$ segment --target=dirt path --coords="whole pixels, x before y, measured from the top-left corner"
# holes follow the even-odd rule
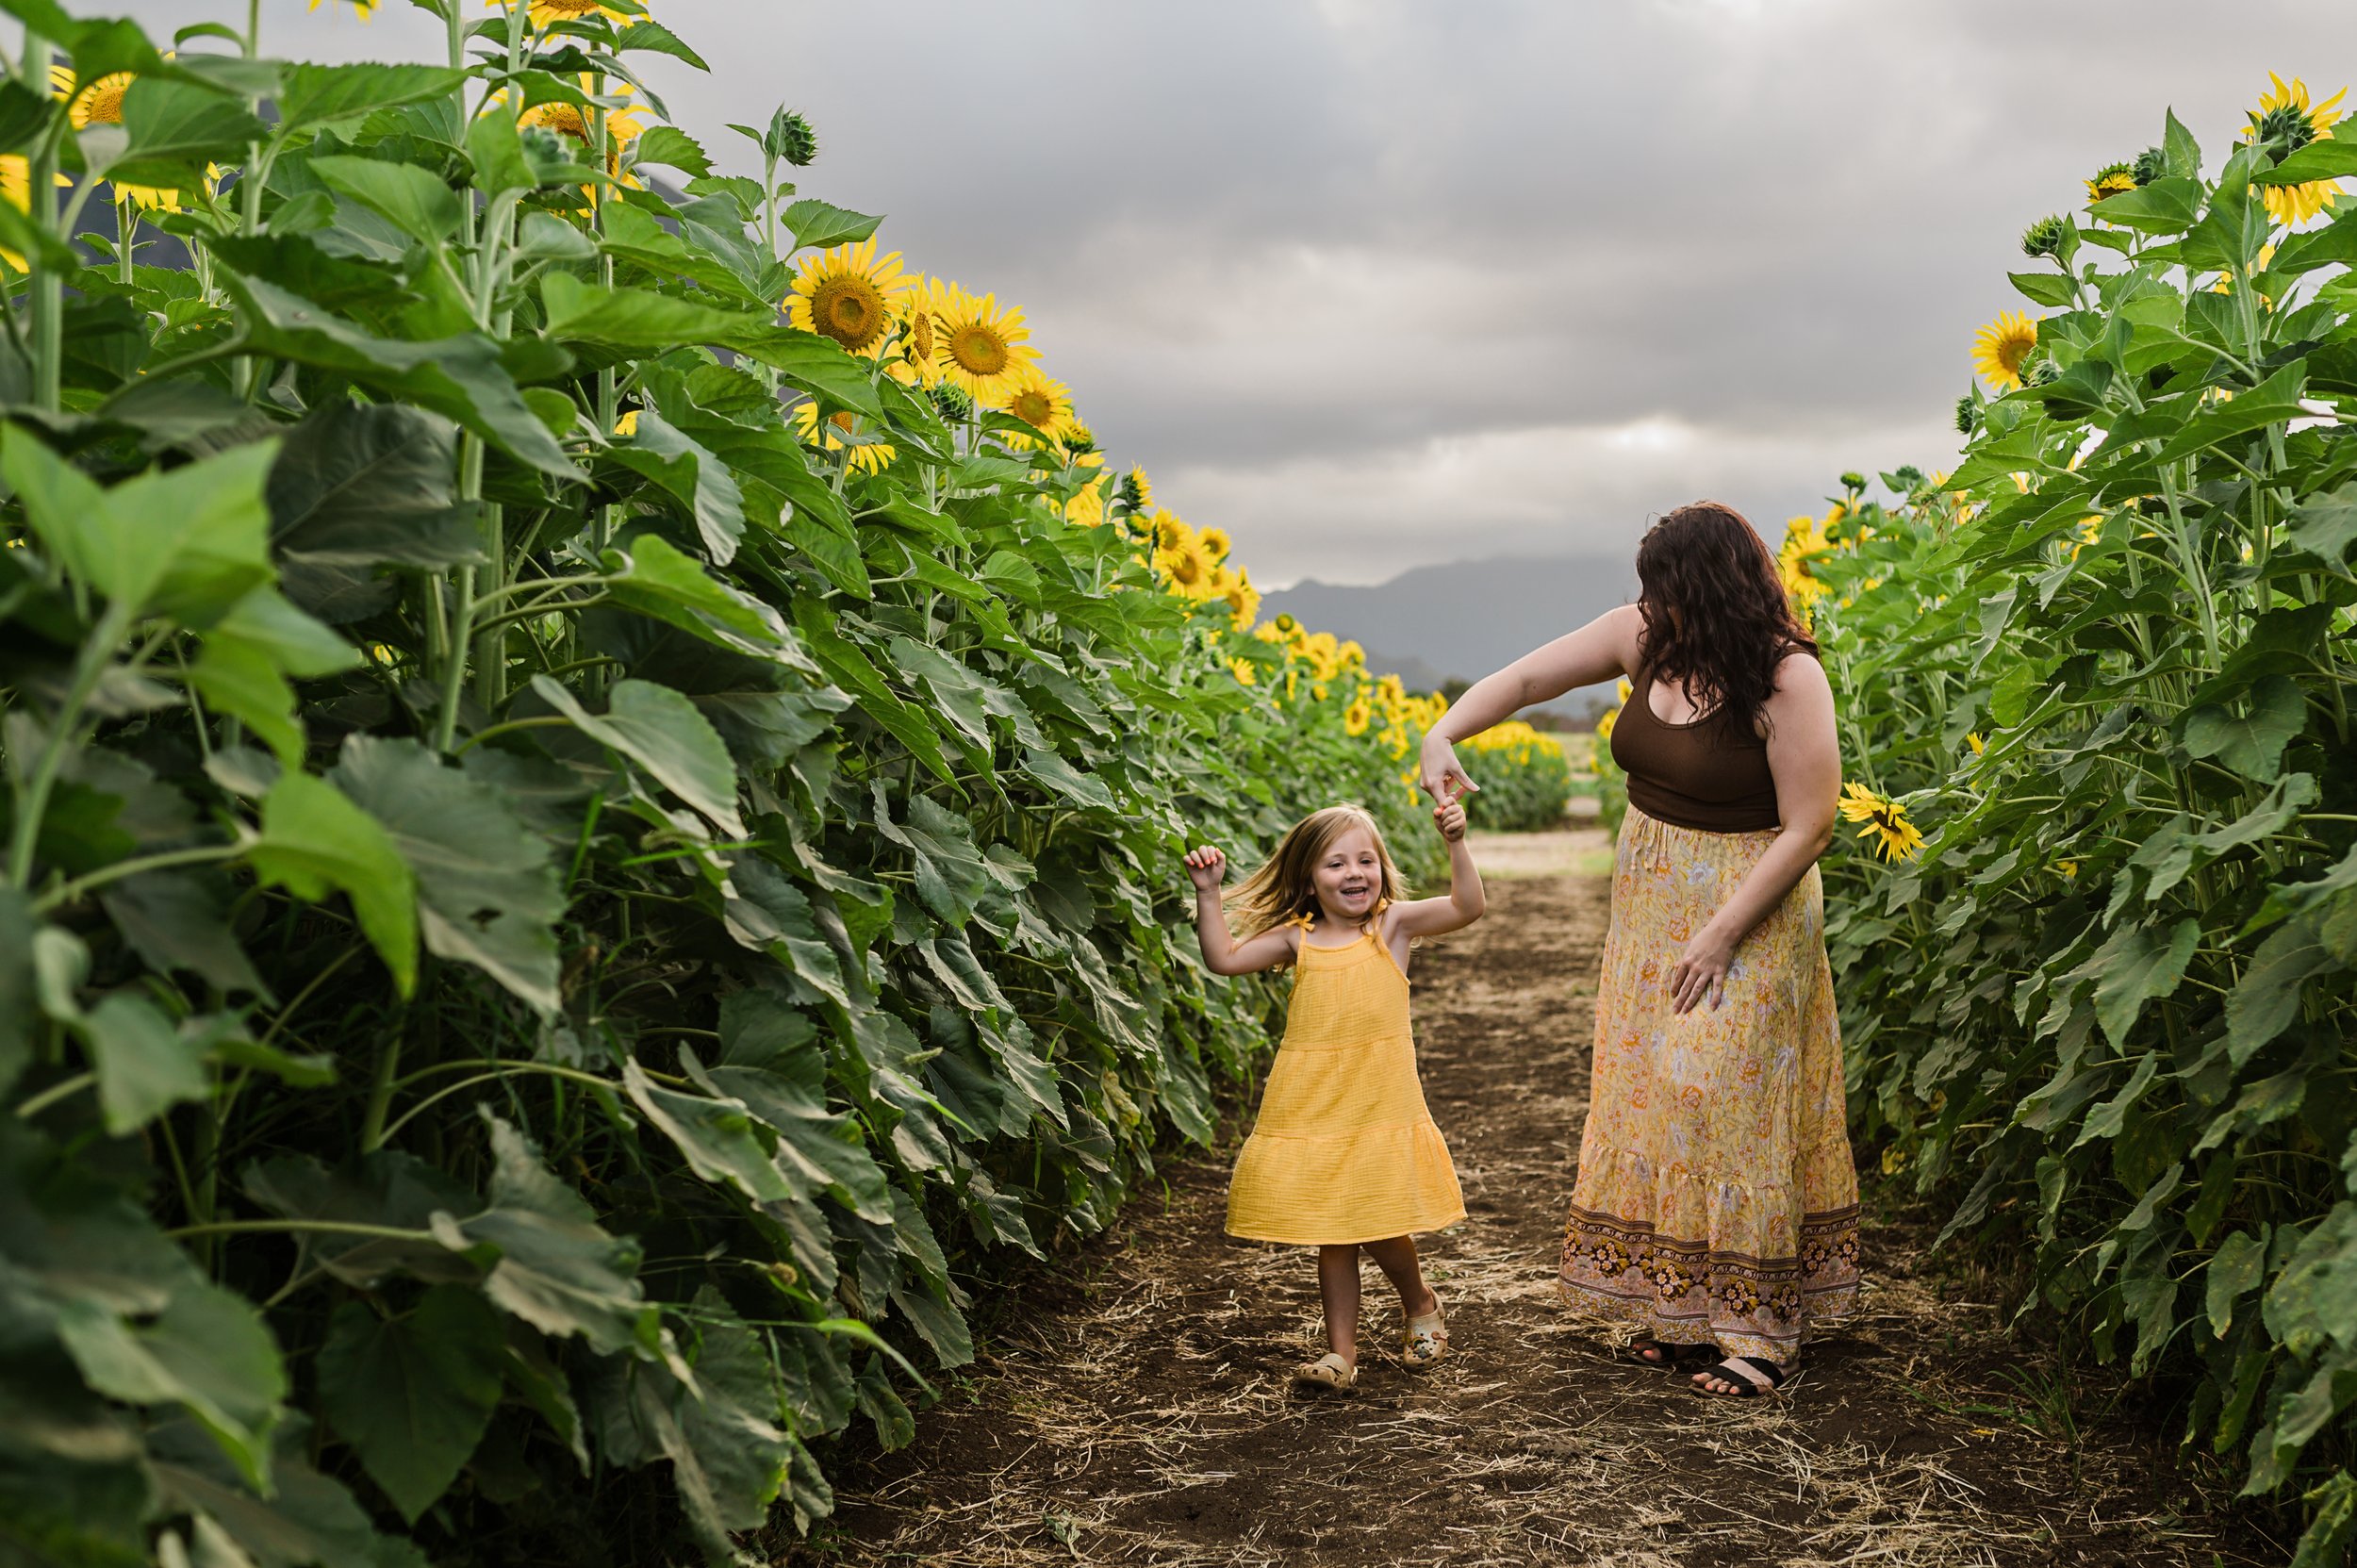
[[[1396,1361],[1397,1310],[1371,1266],[1359,1391],[1349,1397],[1296,1395],[1282,1374],[1320,1340],[1314,1270],[1303,1251],[1226,1239],[1220,1229],[1229,1149],[1170,1163],[1167,1198],[1140,1199],[1119,1229],[999,1304],[981,1362],[921,1424],[914,1447],[851,1466],[836,1520],[800,1555],[806,1561],[957,1564],[1608,1564],[1621,1568],[1755,1564],[2207,1564],[2281,1561],[2283,1554],[2204,1515],[2164,1440],[2122,1426],[2097,1427],[2069,1385],[2024,1375],[1996,1331],[1995,1312],[1916,1276],[1920,1235],[1887,1227],[1868,1233],[1869,1283],[1855,1326],[1815,1347],[1792,1401],[1706,1401],[1660,1374],[1624,1363],[1557,1308],[1552,1280],[1585,1092],[1592,990],[1608,885],[1592,873],[1600,833],[1545,834],[1496,846],[1491,917],[1416,960],[1417,1026],[1427,1098],[1455,1151],[1472,1218],[1426,1247],[1435,1283],[1451,1305],[1454,1357],[1429,1375],[1410,1375]]]

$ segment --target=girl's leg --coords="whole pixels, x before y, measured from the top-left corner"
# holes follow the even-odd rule
[[[1364,1249],[1371,1255],[1400,1295],[1406,1317],[1426,1317],[1439,1310],[1438,1297],[1423,1278],[1419,1258],[1412,1237],[1405,1235],[1364,1245]]]
[[[1318,1250],[1320,1285],[1330,1350],[1355,1367],[1357,1327],[1360,1296],[1360,1286],[1357,1245],[1321,1246]]]

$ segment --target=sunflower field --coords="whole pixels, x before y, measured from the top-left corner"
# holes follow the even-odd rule
[[[1462,744],[1459,749],[1476,758],[1480,789],[1469,810],[1477,811],[1481,826],[1502,831],[1534,832],[1561,826],[1573,789],[1572,767],[1559,736],[1518,720],[1508,720]],[[1426,728],[1442,709],[1437,699],[1426,699],[1433,710],[1421,720]]]
[[[1861,852],[1828,856],[1828,933],[1844,1002],[1854,1131],[1886,1174],[1957,1202],[1947,1231],[2033,1264],[2020,1310],[2175,1402],[2188,1456],[2235,1465],[2246,1492],[2300,1515],[2302,1568],[2341,1561],[2357,1518],[2357,217],[2334,203],[2357,167],[2357,143],[2333,137],[2336,103],[2278,79],[2221,158],[2171,115],[2157,146],[2088,180],[2086,206],[2031,224],[2013,285],[2039,314],[2002,316],[1979,342],[1981,382],[1957,407],[1969,442],[1954,472],[1883,475],[1892,499],[1870,502],[1857,475],[1827,516],[1794,519],[1783,553],[1789,589],[1814,620],[1840,701],[1849,789],[1841,809]]]
[[[447,23],[447,63],[320,65],[272,58],[249,25],[199,21],[169,41],[42,0],[0,0],[26,31],[0,83],[0,1556],[68,1564],[567,1563],[739,1558],[743,1532],[806,1526],[832,1506],[815,1444],[857,1424],[888,1447],[973,1342],[967,1309],[1005,1268],[1105,1226],[1169,1137],[1210,1137],[1213,1081],[1244,1077],[1268,1046],[1269,990],[1204,983],[1178,851],[1208,838],[1245,857],[1336,797],[1373,802],[1428,871],[1434,835],[1397,775],[1425,708],[1334,638],[1266,623],[1224,539],[1155,507],[1144,474],[1115,474],[1029,344],[1020,310],[878,253],[877,219],[795,191],[817,139],[791,111],[743,131],[761,178],[721,174],[639,77],[650,58],[705,63],[636,0],[417,1]]]

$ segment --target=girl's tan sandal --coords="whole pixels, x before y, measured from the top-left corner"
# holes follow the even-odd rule
[[[1313,1362],[1299,1364],[1294,1370],[1294,1380],[1296,1385],[1347,1391],[1356,1384],[1356,1367],[1336,1353],[1328,1352]]]
[[[1401,1355],[1404,1362],[1412,1369],[1424,1369],[1438,1363],[1446,1357],[1449,1337],[1444,1315],[1435,1296],[1436,1307],[1431,1314],[1408,1318],[1405,1323]]]

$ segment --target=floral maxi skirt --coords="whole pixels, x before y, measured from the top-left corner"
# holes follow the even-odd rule
[[[1853,1309],[1857,1289],[1857,1187],[1847,1132],[1838,1029],[1824,943],[1821,879],[1814,867],[1737,949],[1718,1008],[1706,999],[1685,1015],[1675,1014],[1669,976],[1688,941],[1733,894],[1773,840],[1774,832],[1717,834],[1672,826],[1630,808],[1618,839],[1608,930],[1598,987],[1591,1107],[1582,1134],[1558,1285],[1574,1310],[1638,1327],[1664,1344],[1715,1343],[1726,1352],[1796,1364],[1805,1330]]]

